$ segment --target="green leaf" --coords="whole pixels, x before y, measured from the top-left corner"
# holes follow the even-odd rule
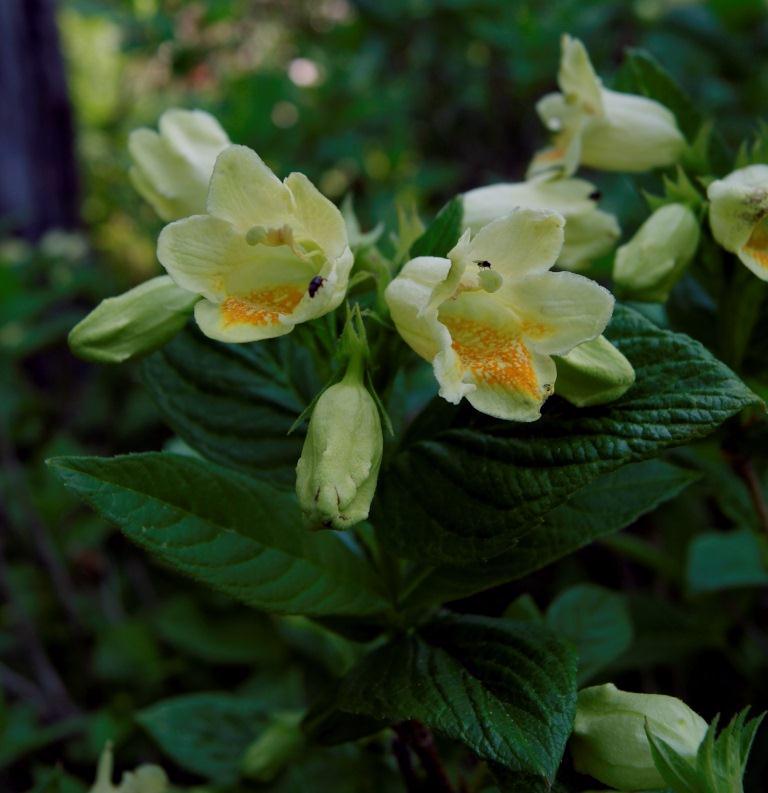
[[[377,613],[387,606],[375,588],[377,583],[364,557],[357,555],[344,537],[331,532],[310,533],[303,528],[295,498],[266,484],[199,460],[170,454],[150,453],[111,458],[80,457],[56,458],[49,462],[64,483],[106,518],[118,524],[127,537],[176,570],[259,609],[280,613],[316,615]]]
[[[542,518],[589,482],[628,463],[656,457],[665,449],[706,436],[732,415],[761,401],[726,367],[697,342],[684,335],[660,329],[631,309],[618,306],[606,335],[632,362],[638,379],[633,387],[617,401],[597,408],[577,409],[554,399],[539,421],[529,424],[495,422],[467,411],[461,428],[438,430],[432,437],[407,444],[382,474],[373,516],[383,542],[400,555],[432,562],[461,564],[494,557],[511,548],[518,539],[537,528]]]
[[[469,565],[445,565],[437,567],[417,586],[407,600],[408,605],[429,602],[441,602],[461,598],[506,582],[519,579],[573,552],[599,538],[619,531],[662,503],[673,498],[696,479],[697,474],[661,461],[652,460],[626,466],[614,472],[604,475],[573,495],[569,500],[546,515],[542,524],[521,538],[512,550],[490,560]]]
[[[188,328],[172,342],[143,362],[141,370],[143,380],[167,422],[192,448],[216,462],[265,476],[282,485],[293,488],[295,468],[303,443],[303,431],[288,435],[288,430],[325,382],[309,350],[286,338],[251,344],[224,344],[208,339],[194,329]]]
[[[696,594],[746,587],[768,586],[768,570],[765,565],[766,549],[756,534],[750,530],[746,529],[728,533],[709,532],[698,535],[690,544],[687,567],[687,579],[690,590]]]
[[[184,769],[223,783],[235,781],[238,777],[242,755],[259,733],[269,722],[269,714],[259,700],[226,693],[198,693],[165,700],[137,713],[137,721],[154,739],[165,754]]]
[[[551,604],[546,615],[546,623],[557,636],[570,640],[576,647],[579,655],[578,678],[579,685],[583,685],[605,666],[618,657],[630,646],[633,635],[632,624],[624,596],[601,587],[583,583],[570,588],[561,593]]]
[[[663,739],[653,734],[647,722],[645,730],[649,743],[654,764],[657,770],[667,784],[673,789],[674,793],[704,793],[704,789],[700,785],[700,781],[696,770],[686,758],[682,756],[668,743]]]
[[[454,246],[460,237],[463,214],[463,200],[457,195],[440,210],[433,222],[419,238],[415,240],[410,249],[411,259],[420,256],[430,256],[445,257]]]
[[[448,737],[464,743],[480,757],[499,764],[514,771],[551,782],[560,763],[575,713],[575,654],[542,626],[492,618],[446,616],[423,628],[419,633],[400,637],[366,656],[342,682],[335,703],[339,711],[388,723],[414,719]]]

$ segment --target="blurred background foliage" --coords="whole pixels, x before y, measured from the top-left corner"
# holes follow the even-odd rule
[[[45,471],[44,459],[57,453],[123,453],[174,444],[131,366],[99,369],[75,360],[66,349],[66,331],[98,301],[158,272],[153,246],[161,224],[127,179],[127,134],[140,125],[154,126],[163,110],[175,106],[210,110],[235,141],[254,147],[279,174],[304,170],[334,201],[351,192],[365,228],[383,219],[392,227],[395,197],[411,196],[429,213],[458,191],[500,180],[519,180],[544,135],[533,105],[555,82],[561,32],[582,38],[607,82],[618,72],[625,47],[645,47],[676,77],[703,113],[713,116],[733,150],[754,131],[768,97],[768,12],[763,0],[551,0],[130,0],[60,0],[57,16],[76,122],[77,154],[81,176],[80,229],[51,230],[35,243],[10,236],[0,239],[0,420],[3,628],[0,638],[0,789],[78,792],[91,777],[105,740],[116,741],[121,768],[150,759],[162,762],[177,785],[227,777],[252,736],[230,712],[233,755],[196,765],[176,749],[157,701],[202,691],[236,691],[257,709],[301,707],[313,689],[344,670],[355,647],[306,621],[262,619],[151,564],[102,521],[70,499]],[[567,586],[548,612],[557,624],[572,625],[585,596],[606,622],[595,638],[621,644],[591,679],[680,695],[706,717],[768,702],[766,580],[750,531],[729,535],[728,547],[714,530],[748,528],[755,519],[746,486],[713,446],[696,452],[709,463],[709,479],[626,534],[586,550],[525,582],[457,605],[480,613],[530,614],[530,596],[543,609]],[[358,755],[339,753],[334,790],[393,790],[379,746]],[[617,214],[627,235],[645,214],[638,183],[622,175],[594,174],[607,208]],[[280,780],[279,790],[306,790],[304,772],[320,785],[310,757]],[[764,744],[754,752],[753,791],[761,790],[768,753]],[[182,725],[204,731],[205,704],[182,713]],[[587,580],[601,585],[596,592],[577,589]],[[60,761],[69,775],[49,776]]]

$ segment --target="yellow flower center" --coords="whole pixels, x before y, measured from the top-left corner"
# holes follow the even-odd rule
[[[440,319],[451,334],[453,348],[459,356],[462,362],[472,373],[477,380],[489,385],[497,385],[529,394],[538,400],[541,396],[541,391],[530,355],[519,334],[492,327],[473,320],[450,316]]]
[[[229,297],[220,304],[225,326],[236,324],[269,325],[277,323],[281,315],[290,314],[303,297],[304,290],[295,285],[280,285],[250,292],[248,295]]]
[[[768,269],[768,228],[766,228],[766,221],[764,220],[755,226],[749,239],[743,248],[743,252],[753,258],[764,268]]]

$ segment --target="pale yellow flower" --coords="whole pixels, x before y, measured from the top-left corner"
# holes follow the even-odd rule
[[[710,202],[709,217],[713,237],[727,250],[736,254],[743,264],[762,280],[768,280],[768,165],[756,164],[734,171],[722,180],[716,180],[710,184],[707,193]]]
[[[518,207],[540,210],[552,210],[561,214],[566,220],[564,244],[556,264],[567,269],[579,269],[591,261],[609,252],[620,236],[620,229],[615,217],[597,207],[599,194],[594,185],[585,180],[570,178],[557,178],[550,175],[543,175],[518,183],[502,183],[473,189],[463,195],[464,210],[463,221],[464,227],[476,232],[491,221],[508,214]]]
[[[208,214],[189,217],[167,225],[158,240],[158,258],[178,286],[203,297],[195,306],[195,317],[202,331],[211,338],[231,342],[247,342],[279,336],[290,332],[296,324],[310,320],[336,309],[344,297],[353,260],[342,215],[338,209],[316,189],[305,175],[294,172],[281,182],[255,153],[244,146],[230,146],[218,157],[211,180],[207,203]]]
[[[464,396],[477,410],[506,420],[533,421],[539,417],[542,404],[554,390],[556,370],[552,355],[564,355],[579,344],[599,336],[610,318],[614,301],[609,292],[589,279],[570,272],[549,273],[563,245],[563,217],[554,212],[519,209],[483,227],[474,237],[467,230],[446,258],[426,256],[410,260],[386,290],[386,299],[399,334],[420,356],[432,363],[442,397],[457,404]]]
[[[562,53],[558,80],[560,92],[548,94],[538,102],[537,110],[546,127],[554,134],[554,146],[537,154],[531,166],[531,175],[555,168],[567,174],[574,173],[579,164],[605,170],[638,172],[674,164],[682,154],[686,144],[672,113],[660,103],[644,97],[604,89],[593,68],[586,50],[580,41],[565,35],[562,39]]]

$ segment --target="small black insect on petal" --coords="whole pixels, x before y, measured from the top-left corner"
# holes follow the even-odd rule
[[[602,192],[601,191],[596,189],[589,194],[588,198],[594,201],[598,201],[600,200],[602,196]]]
[[[486,260],[475,260],[475,262],[478,266],[479,267],[484,269],[491,268],[491,265],[492,266],[490,262]]]
[[[316,276],[311,279],[308,288],[308,293],[310,298],[314,298],[320,288],[323,286],[326,279],[321,276]]]

